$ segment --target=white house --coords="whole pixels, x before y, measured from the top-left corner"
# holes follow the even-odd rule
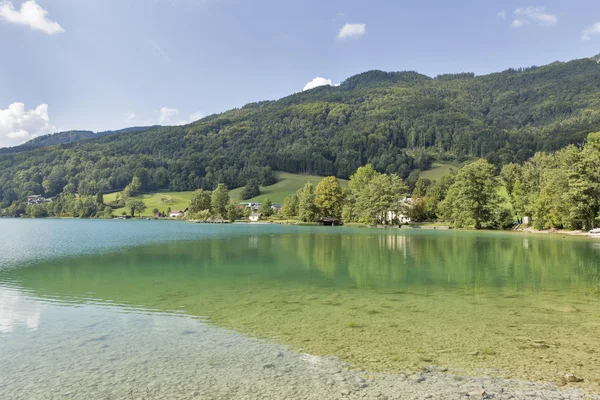
[[[177,218],[184,215],[184,212],[179,210],[172,210],[169,214],[169,218]]]
[[[31,195],[27,197],[27,201],[28,205],[41,204],[49,202],[51,202],[51,200],[47,199],[40,195]]]
[[[256,211],[260,208],[261,204],[262,203],[252,202],[245,202],[239,204],[252,210],[251,211],[255,212]]]
[[[252,222],[258,222],[260,219],[262,215],[261,213],[257,213],[255,212],[250,214],[249,219]]]
[[[399,210],[393,211],[391,210],[386,212],[385,217],[385,222],[392,223],[407,224],[412,221],[408,214],[408,210],[412,205],[412,200],[410,197],[406,197],[400,201],[400,205]]]

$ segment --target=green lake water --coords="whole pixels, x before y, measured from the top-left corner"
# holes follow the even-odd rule
[[[31,378],[22,368],[45,351],[49,355],[59,347],[63,353],[85,345],[81,337],[103,340],[118,331],[131,332],[130,341],[137,342],[135,330],[151,323],[143,318],[165,318],[152,345],[161,348],[175,332],[187,331],[186,325],[198,322],[250,337],[264,338],[315,355],[334,355],[355,367],[376,372],[417,370],[426,365],[444,366],[456,373],[552,381],[569,372],[585,379],[585,383],[596,390],[600,381],[600,241],[555,235],[397,229],[388,230],[264,225],[210,225],[146,221],[0,220],[0,353],[14,362],[0,366],[0,387],[21,376],[25,386]],[[108,361],[96,356],[89,362],[95,368],[106,368]]]

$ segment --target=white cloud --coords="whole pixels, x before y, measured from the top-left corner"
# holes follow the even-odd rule
[[[178,115],[179,114],[179,110],[174,108],[162,107],[159,111],[159,121],[161,124],[170,122],[172,118]]]
[[[22,3],[20,9],[16,10],[12,2],[4,0],[0,0],[0,19],[3,19],[11,23],[28,26],[32,29],[41,31],[47,34],[52,35],[63,32],[65,31],[60,24],[47,18],[48,12],[41,7],[33,0],[28,0]]]
[[[358,38],[366,34],[366,24],[357,24],[359,23],[352,24],[346,23],[340,30],[338,34],[338,39],[354,38]]]
[[[501,20],[506,20],[506,12],[507,11],[503,10],[501,11],[497,14],[499,18],[503,19]]]
[[[193,122],[201,119],[205,117],[206,116],[203,112],[197,111],[199,112],[192,113],[189,117],[189,122]]]
[[[303,89],[303,91],[309,90],[320,86],[331,85],[332,85],[332,80],[321,77],[316,77],[305,85]]]
[[[124,118],[126,122],[132,122],[135,118],[136,120],[136,114],[132,112],[128,112],[124,114]]]
[[[190,114],[188,120],[177,120],[176,118],[180,113],[179,109],[174,108],[162,107],[159,111],[159,123],[165,125],[185,125],[198,120],[206,116],[204,113],[199,111],[194,113]]]
[[[49,124],[48,104],[42,104],[34,109],[26,111],[24,103],[13,103],[6,110],[0,109],[0,147],[12,146],[20,144],[37,136],[51,132],[54,128]]]
[[[600,22],[598,22],[584,30],[584,31],[582,35],[582,40],[591,40],[591,36],[594,35],[600,35]]]
[[[555,25],[558,21],[558,16],[548,13],[544,7],[537,7],[531,6],[526,8],[519,8],[514,11],[514,19],[512,23],[512,27],[518,28],[527,25],[532,25],[544,27],[549,27]]]

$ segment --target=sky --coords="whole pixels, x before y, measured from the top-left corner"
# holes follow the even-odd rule
[[[100,131],[134,126],[182,124],[255,101],[276,99],[323,84],[338,84],[354,74],[374,69],[389,71],[413,70],[432,76],[443,73],[473,72],[479,75],[508,69],[588,57],[600,53],[600,0],[495,1],[487,0],[369,0],[74,0],[0,0],[0,147],[16,145],[42,134],[73,129]]]

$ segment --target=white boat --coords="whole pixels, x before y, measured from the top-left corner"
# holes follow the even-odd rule
[[[595,235],[600,235],[600,228],[595,228],[597,229],[594,229],[588,232],[589,235],[592,235],[597,236]]]

